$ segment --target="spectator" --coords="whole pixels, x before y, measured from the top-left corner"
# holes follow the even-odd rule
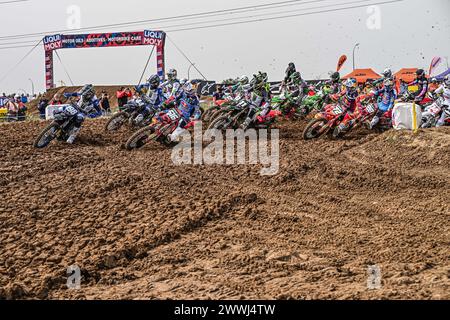
[[[52,100],[50,101],[50,105],[60,105],[64,104],[61,98],[60,94],[55,94]]]
[[[41,98],[38,105],[38,109],[40,114],[40,118],[44,120],[46,117],[46,109],[49,104],[49,100],[45,98]]]
[[[110,106],[109,97],[108,93],[104,92],[103,91],[102,96],[100,101],[100,105],[102,109],[105,114],[110,114],[111,112]]]
[[[4,108],[6,104],[8,99],[5,93],[3,93],[0,97],[0,108]]]
[[[123,86],[118,92],[117,90],[117,96],[119,109],[122,110],[124,105],[125,105],[128,103],[128,99],[132,97],[132,93],[130,89],[129,88],[125,89]]]
[[[6,107],[8,111],[8,121],[17,121],[18,114],[19,108],[16,102],[16,101],[20,101],[20,96],[16,96],[15,98],[11,99],[10,98],[6,104]]]
[[[20,121],[24,121],[26,120],[26,116],[27,108],[25,104],[23,99],[24,95],[21,96],[16,99],[17,109],[17,120]]]

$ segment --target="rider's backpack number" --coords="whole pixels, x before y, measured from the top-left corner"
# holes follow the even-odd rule
[[[180,117],[180,115],[174,110],[170,110],[167,114],[168,117],[173,121],[175,121],[179,119]]]

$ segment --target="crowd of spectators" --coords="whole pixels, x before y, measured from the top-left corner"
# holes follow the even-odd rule
[[[34,100],[38,100],[37,107],[40,119],[46,119],[46,110],[48,106],[63,105],[67,103],[67,99],[62,95],[58,93],[56,94],[50,99],[44,95],[14,94],[7,95],[4,93],[0,95],[0,121],[22,121],[26,120],[27,114],[27,104]],[[116,93],[119,109],[122,109],[125,104],[133,97],[133,91],[129,88],[122,87]],[[105,115],[111,114],[111,107],[110,96],[106,91],[102,91],[99,96],[101,112]]]
[[[32,101],[37,98],[37,95],[21,94],[22,95],[16,94],[8,94],[2,93],[0,96],[0,120],[5,121],[22,121],[26,120],[26,116],[27,108],[26,104]]]

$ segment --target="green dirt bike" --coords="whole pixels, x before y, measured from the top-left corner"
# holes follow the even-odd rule
[[[218,104],[212,107],[203,113],[202,117],[202,121],[210,124],[214,121],[219,117],[227,113],[228,113],[229,109],[235,107],[239,102],[242,98],[242,97],[243,96],[239,95],[237,97],[227,96],[222,104],[218,105]]]
[[[305,113],[306,109],[299,105],[298,96],[297,97],[288,93],[282,93],[282,94],[273,98],[271,102],[273,109],[281,111],[281,115],[289,119],[302,119],[305,117]]]
[[[244,122],[248,114],[249,103],[245,100],[241,100],[237,105],[231,105],[221,111],[217,117],[209,124],[208,130],[216,129],[216,130],[239,129],[240,124]]]
[[[323,86],[320,90],[316,91],[316,95],[307,96],[303,99],[302,103],[302,107],[305,109],[307,114],[315,113],[320,112],[323,108],[324,105],[329,102],[328,98],[332,91],[330,87],[326,86]]]

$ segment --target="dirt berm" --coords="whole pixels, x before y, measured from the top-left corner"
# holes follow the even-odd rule
[[[154,144],[132,154],[119,147],[131,133],[125,132],[109,135],[103,131],[104,121],[88,121],[76,145],[54,144],[45,150],[32,149],[33,140],[46,123],[0,124],[0,127],[0,298],[17,299],[138,299],[241,299],[450,299],[450,216],[449,212],[450,168],[450,129],[446,128],[421,132],[415,136],[408,132],[388,132],[380,135],[357,132],[342,141],[323,140],[306,142],[300,138],[304,123],[281,123],[281,158],[280,173],[273,177],[262,177],[258,166],[173,166],[170,151]],[[81,290],[68,290],[66,269],[74,264],[82,268]],[[368,266],[376,266],[381,272],[381,288],[368,290]]]

